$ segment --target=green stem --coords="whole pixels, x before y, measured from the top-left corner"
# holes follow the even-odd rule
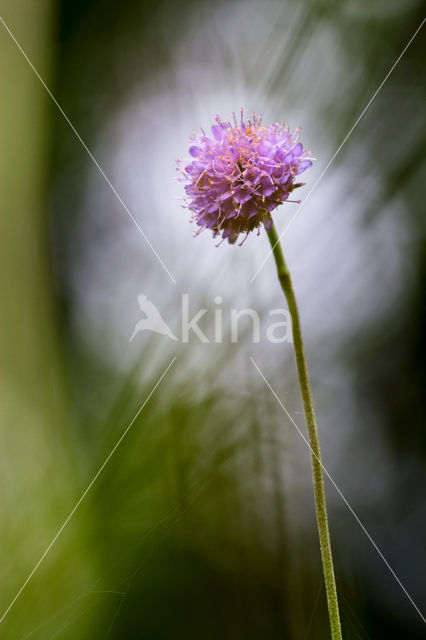
[[[299,382],[303,403],[311,452],[312,471],[317,521],[324,577],[325,583],[332,640],[342,640],[342,636],[333,563],[328,524],[319,440],[307,367],[301,330],[299,314],[291,278],[282,251],[278,235],[273,225],[268,234],[276,264],[281,287],[286,297],[292,320],[293,339]]]

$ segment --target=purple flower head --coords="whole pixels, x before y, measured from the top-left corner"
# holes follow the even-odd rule
[[[241,110],[241,121],[238,125],[234,114],[234,123],[222,122],[217,115],[209,137],[202,132],[193,136],[189,152],[192,157],[187,163],[178,162],[179,180],[185,183],[185,205],[193,212],[192,219],[201,228],[196,235],[206,228],[211,229],[214,236],[220,235],[230,243],[235,243],[241,233],[247,234],[262,224],[270,231],[272,224],[271,211],[287,199],[292,191],[303,184],[295,182],[296,177],[312,165],[309,155],[298,140],[299,130],[292,134],[286,125],[275,124],[268,126],[262,125],[261,116],[254,115],[246,123]]]

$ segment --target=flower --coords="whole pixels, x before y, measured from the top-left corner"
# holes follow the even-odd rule
[[[268,232],[272,226],[271,211],[288,199],[291,192],[304,183],[295,183],[296,177],[312,165],[309,154],[298,140],[300,128],[292,134],[287,125],[274,124],[269,126],[262,125],[262,117],[254,115],[246,123],[241,109],[241,121],[238,125],[234,114],[234,123],[222,122],[217,115],[209,137],[202,131],[191,137],[193,143],[189,150],[192,159],[185,163],[178,161],[179,180],[185,183],[185,206],[193,212],[192,219],[200,228],[196,235],[206,228],[211,229],[214,237],[220,235],[230,243],[235,243],[241,233],[248,234],[262,224]]]

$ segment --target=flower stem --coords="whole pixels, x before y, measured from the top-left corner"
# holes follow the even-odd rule
[[[332,640],[342,640],[342,636],[333,563],[328,524],[319,439],[316,423],[302,336],[299,314],[293,287],[289,271],[285,262],[278,235],[273,225],[268,234],[277,267],[278,277],[287,301],[292,320],[293,339],[299,382],[303,403],[311,452],[312,472],[317,522],[328,608]]]

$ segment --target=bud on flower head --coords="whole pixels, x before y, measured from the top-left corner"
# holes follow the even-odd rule
[[[205,228],[211,229],[214,236],[220,235],[233,245],[241,233],[248,233],[263,224],[266,230],[270,230],[272,223],[270,212],[287,199],[294,188],[303,185],[295,182],[296,177],[312,165],[309,155],[298,140],[299,129],[292,135],[287,126],[276,124],[263,127],[260,116],[254,115],[245,123],[241,111],[241,123],[237,123],[234,114],[234,123],[222,122],[217,115],[216,124],[211,127],[211,138],[203,133],[195,135],[189,152],[193,160],[182,165],[179,161],[178,171],[183,175],[179,180],[185,183],[186,205],[193,213],[192,219],[201,228],[197,234]]]

